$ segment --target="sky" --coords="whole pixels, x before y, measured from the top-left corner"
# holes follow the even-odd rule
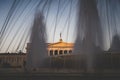
[[[60,33],[62,33],[62,37],[63,41],[68,42],[74,42],[76,38],[76,28],[77,18],[78,4],[78,0],[0,0],[0,42],[0,52],[16,52],[20,50],[25,51],[26,44],[29,42],[30,32],[31,26],[33,25],[34,15],[36,10],[38,10],[42,11],[45,18],[44,20],[45,20],[47,36],[47,42],[50,43],[58,42],[60,37]],[[120,34],[120,22],[119,24],[120,18],[120,1],[118,0],[97,0],[98,4],[98,9],[101,21],[103,32],[105,36],[104,37],[105,48],[107,49],[110,47],[110,43],[109,38],[109,36],[112,41],[112,37],[117,33],[118,34]],[[107,7],[106,9],[106,3],[110,3],[108,4],[107,5],[108,9]],[[110,32],[111,35],[109,35],[109,30]],[[107,14],[108,16],[108,17],[106,16]]]
[[[0,0],[0,28],[2,33],[3,31],[3,38],[1,39],[1,43],[0,50],[3,51],[8,51],[13,52],[17,50],[17,51],[23,49],[23,45],[25,49],[25,47],[28,42],[29,42],[30,30],[33,23],[34,17],[34,16],[36,9],[37,9],[43,12],[44,18],[45,16],[46,30],[48,39],[47,40],[48,43],[58,42],[60,38],[60,32],[62,35],[63,41],[68,42],[73,42],[75,38],[74,37],[74,27],[76,23],[75,22],[76,12],[76,8],[77,2],[73,0],[36,0]],[[1,28],[6,26],[5,31]],[[26,38],[27,36],[27,40]],[[69,37],[66,37],[67,36]]]

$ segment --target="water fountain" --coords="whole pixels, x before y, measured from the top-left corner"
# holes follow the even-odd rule
[[[79,15],[78,19],[77,30],[77,37],[75,42],[74,53],[75,54],[79,55],[80,54],[84,54],[85,56],[86,62],[87,72],[90,72],[94,70],[95,64],[95,57],[96,57],[95,55],[101,51],[103,42],[102,31],[99,17],[97,8],[96,1],[94,0],[81,0],[80,2],[78,15]]]
[[[120,40],[119,35],[116,34],[113,38],[110,49],[109,50],[109,51],[116,52],[120,52],[120,48],[119,50],[120,46]]]
[[[44,62],[47,57],[47,52],[46,37],[47,37],[46,34],[46,28],[44,22],[43,18],[44,20],[44,18],[41,12],[36,12],[35,15],[34,21],[31,32],[30,43],[30,50],[28,54],[27,55],[27,68],[33,69],[34,68],[41,68],[45,66],[44,63]]]

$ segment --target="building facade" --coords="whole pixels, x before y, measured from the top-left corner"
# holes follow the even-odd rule
[[[47,43],[48,56],[51,58],[52,55],[53,59],[55,59],[55,61],[56,61],[58,57],[58,61],[59,60],[58,62],[55,62],[58,64],[61,60],[60,64],[65,59],[69,61],[70,60],[76,60],[78,56],[82,62],[81,58],[85,57],[83,56],[85,55],[71,55],[72,53],[74,44],[73,43],[69,43],[65,42],[60,38],[61,39],[58,42],[54,43]],[[26,64],[26,58],[27,54],[29,54],[31,44],[30,46],[30,43],[28,43],[26,49],[26,53],[1,53],[0,56],[0,67],[4,68],[7,67],[24,68]],[[108,68],[112,68],[110,69],[115,68],[120,68],[120,52],[112,52],[106,51],[104,52],[103,52],[97,56],[97,60],[95,61],[99,61],[96,63],[102,63],[103,66],[101,67]],[[69,56],[64,56],[67,55]],[[62,58],[65,57],[67,58]],[[68,63],[67,61],[66,64]],[[79,61],[78,63],[80,63]],[[100,61],[102,62],[99,62]]]
[[[48,56],[55,56],[68,55],[72,53],[73,49],[73,43],[69,43],[65,42],[61,39],[60,38],[59,42],[48,44]]]
[[[2,68],[9,67],[17,67],[15,68],[19,67],[20,68],[24,67],[26,59],[26,54],[24,53],[0,53],[0,67],[4,67]]]
[[[56,56],[67,55],[71,54],[73,50],[73,46],[74,44],[73,43],[69,43],[65,42],[60,38],[59,42],[53,43],[49,43],[47,44],[48,56]],[[31,44],[29,43],[28,42],[26,49],[26,53],[29,53],[30,52],[30,48]]]
[[[4,66],[8,67],[6,66],[10,67],[8,66],[20,67],[24,67],[24,66],[26,62],[26,54],[27,54],[30,52],[30,48],[31,44],[29,43],[28,43],[27,42],[26,53],[2,53],[0,55],[0,67],[6,67]],[[48,56],[57,56],[70,55],[72,53],[73,47],[73,43],[68,43],[64,42],[61,38],[59,41],[60,42],[52,43],[47,43]]]

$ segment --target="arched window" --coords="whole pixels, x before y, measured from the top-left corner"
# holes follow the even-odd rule
[[[53,50],[50,50],[50,56],[54,55],[53,54]]]
[[[72,52],[72,50],[69,50],[70,55]]]
[[[58,50],[55,50],[54,53],[56,55],[58,55]]]
[[[60,49],[59,54],[62,55],[63,53],[62,49],[61,51]]]
[[[64,50],[64,54],[67,54],[67,50]]]

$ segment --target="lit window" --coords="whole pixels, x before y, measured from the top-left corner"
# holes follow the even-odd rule
[[[58,55],[58,50],[55,50],[54,53],[56,55]]]
[[[60,49],[59,54],[62,55],[63,53],[62,49],[61,51]]]
[[[69,53],[72,53],[72,50],[69,50]]]
[[[54,55],[53,54],[53,50],[50,50],[50,56]]]
[[[67,54],[67,50],[66,51],[65,49],[64,54]]]

